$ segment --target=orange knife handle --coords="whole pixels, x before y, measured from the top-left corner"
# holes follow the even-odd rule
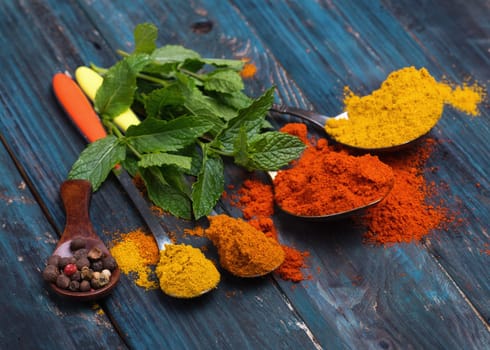
[[[58,73],[53,76],[52,83],[54,92],[58,100],[68,115],[84,136],[90,143],[102,138],[107,135],[106,131],[103,126],[91,103],[74,80],[64,73]]]

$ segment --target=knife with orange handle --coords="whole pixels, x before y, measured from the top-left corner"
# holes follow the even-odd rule
[[[69,75],[62,73],[56,73],[52,80],[52,84],[55,95],[65,111],[87,141],[93,142],[106,136],[107,134],[98,115],[95,111],[91,103],[75,81]],[[139,212],[156,239],[160,250],[164,249],[166,244],[172,244],[167,232],[165,231],[136,186],[134,184],[129,174],[119,167],[115,173],[117,178]]]

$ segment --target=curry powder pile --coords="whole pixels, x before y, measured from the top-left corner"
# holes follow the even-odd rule
[[[251,277],[260,276],[271,272],[281,265],[284,260],[284,251],[277,241],[270,237],[268,237],[245,221],[222,214],[215,216],[209,216],[210,225],[206,230],[206,235],[213,243],[217,247],[220,263],[223,268],[235,275],[241,277]]]
[[[278,241],[278,233],[272,217],[274,213],[274,192],[272,186],[257,179],[246,179],[238,191],[236,196],[233,196],[233,205],[239,207],[242,211],[243,217],[254,227],[268,236]],[[285,254],[284,262],[273,272],[283,280],[290,281],[297,283],[304,280],[311,279],[311,275],[304,272],[309,266],[307,261],[310,254],[308,251],[300,251],[295,248],[281,244]],[[295,135],[302,139],[306,139],[306,134],[302,135]],[[301,132],[305,130],[290,130],[293,135],[296,131]]]
[[[472,86],[466,85],[453,87],[447,83],[436,81],[425,68],[417,69],[413,67],[407,67],[391,73],[381,85],[381,87],[370,94],[362,97],[355,94],[347,86],[345,90],[344,105],[349,118],[345,119],[332,118],[328,120],[325,126],[327,133],[340,143],[356,147],[371,149],[388,147],[403,144],[427,133],[437,123],[441,116],[445,105],[449,105],[471,115],[478,115],[477,105],[483,100],[484,94],[483,89],[476,84]]]
[[[161,290],[165,293],[172,296],[180,298],[190,298],[200,295],[203,291],[207,291],[216,288],[220,280],[220,275],[216,267],[211,260],[207,259],[201,250],[190,245],[182,244],[176,244],[172,245],[166,245],[164,250],[160,251],[160,259],[155,269],[160,285]]]

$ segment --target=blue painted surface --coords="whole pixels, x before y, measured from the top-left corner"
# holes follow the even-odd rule
[[[209,57],[252,58],[259,68],[255,78],[247,82],[247,91],[255,95],[276,84],[278,100],[336,115],[342,109],[342,90],[345,84],[362,94],[378,87],[389,72],[408,65],[425,66],[437,78],[445,76],[459,84],[469,75],[483,83],[489,82],[489,9],[485,1],[358,1],[354,2],[280,1],[127,1],[5,1],[0,3],[0,70],[0,132],[2,139],[0,150],[0,263],[9,268],[0,296],[3,311],[0,317],[0,348],[73,348],[77,345],[94,348],[193,348],[307,349],[330,348],[356,349],[373,348],[482,349],[490,347],[489,210],[489,109],[486,103],[479,118],[472,119],[448,108],[432,136],[443,140],[429,160],[428,167],[438,166],[438,172],[426,172],[427,179],[447,184],[448,191],[440,195],[465,221],[455,230],[433,232],[422,245],[406,244],[389,247],[372,247],[361,243],[363,230],[346,223],[325,224],[296,222],[278,213],[274,218],[283,242],[311,253],[310,269],[313,279],[296,285],[272,277],[243,281],[224,275],[218,290],[198,300],[178,301],[164,296],[158,291],[143,291],[124,275],[113,295],[100,303],[105,313],[96,312],[91,305],[72,305],[49,293],[38,274],[64,225],[64,213],[59,197],[59,186],[85,143],[54,100],[50,84],[52,74],[92,62],[105,67],[116,61],[115,49],[131,50],[133,26],[148,20],[160,27],[160,44],[181,44]],[[91,215],[96,230],[109,243],[114,233],[144,226],[141,219],[117,182],[112,179],[93,195]],[[181,240],[182,229],[192,224],[165,216],[161,222]],[[227,183],[238,185],[248,174],[232,166],[227,166]],[[195,34],[191,28],[193,22],[211,19],[214,28],[207,34]],[[240,214],[224,200],[217,208],[236,215]]]

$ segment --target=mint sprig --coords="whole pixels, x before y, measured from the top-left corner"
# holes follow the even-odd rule
[[[143,23],[136,27],[134,33],[135,48],[132,53],[121,52],[122,58],[109,69],[93,66],[105,79],[96,96],[94,105],[110,135],[87,146],[73,166],[68,177],[86,179],[92,182],[94,191],[100,187],[116,164],[121,164],[132,176],[139,174],[143,180],[150,200],[156,205],[179,217],[189,219],[202,217],[209,214],[224,191],[224,158],[230,158],[237,164],[249,170],[277,170],[299,157],[305,146],[297,137],[271,130],[266,118],[274,98],[274,88],[269,89],[261,96],[253,99],[244,93],[244,83],[239,74],[244,62],[238,60],[215,58],[203,58],[198,52],[176,45],[165,45],[157,48],[157,29],[153,24]],[[121,132],[112,120],[129,107],[137,112],[143,122]]]

